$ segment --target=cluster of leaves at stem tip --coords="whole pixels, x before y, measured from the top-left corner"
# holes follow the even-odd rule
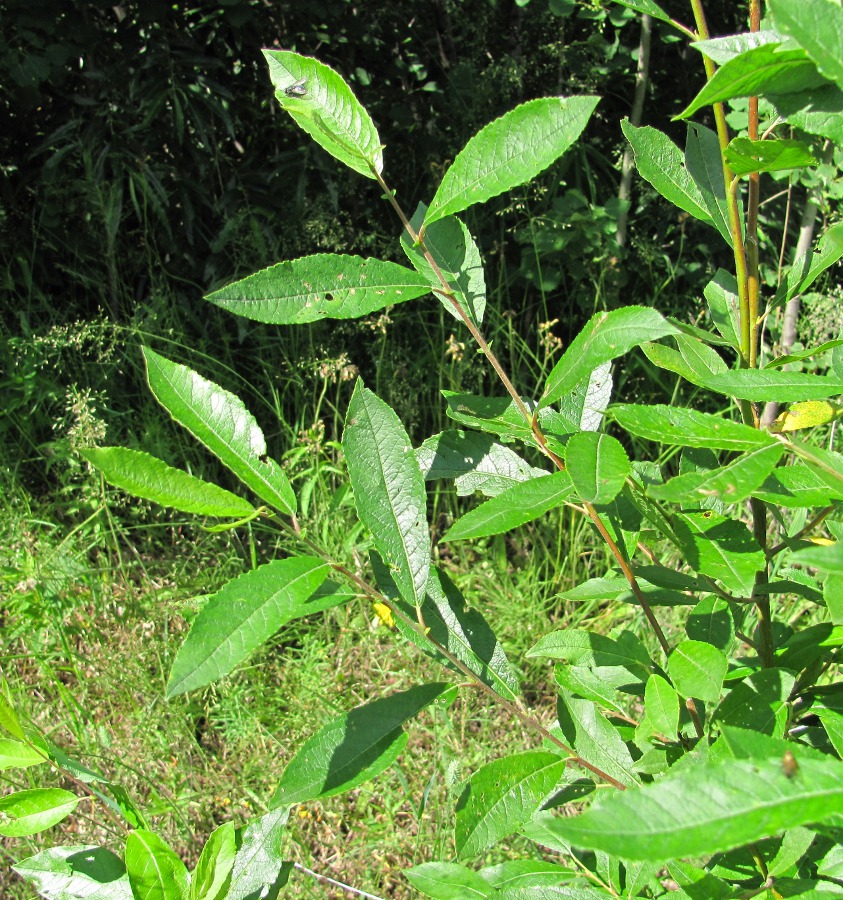
[[[348,407],[342,442],[358,516],[371,538],[369,581],[315,543],[297,519],[297,495],[251,413],[237,397],[192,369],[144,347],[150,389],[166,411],[236,475],[258,503],[180,471],[141,451],[106,446],[83,454],[108,482],[136,496],[238,527],[260,516],[287,536],[287,554],[235,578],[205,603],[171,665],[168,696],[199,690],[224,677],[288,621],[352,602],[373,603],[397,635],[440,664],[447,679],[388,694],[337,716],[319,728],[290,761],[263,816],[213,831],[192,874],[120,788],[20,722],[10,692],[0,695],[1,752],[7,768],[45,764],[103,802],[128,832],[123,855],[96,846],[55,846],[14,866],[43,896],[236,900],[280,890],[293,870],[282,842],[289,809],[352,789],[390,767],[408,743],[404,724],[434,703],[446,711],[467,682],[484,702],[499,703],[534,741],[519,752],[489,762],[467,776],[456,805],[452,857],[422,862],[404,873],[416,890],[431,898],[658,897],[829,897],[843,895],[843,691],[837,675],[843,623],[843,456],[833,450],[834,425],[843,413],[843,338],[784,356],[766,349],[761,336],[770,317],[797,298],[843,255],[843,224],[831,225],[766,295],[759,288],[758,227],[761,175],[817,165],[824,146],[843,142],[843,8],[833,0],[771,0],[763,26],[753,5],[750,32],[711,40],[698,2],[692,27],[677,21],[650,0],[621,2],[692,39],[708,81],[677,119],[705,111],[715,129],[689,121],[684,150],[655,128],[622,122],[639,174],[663,197],[719,234],[734,258],[734,271],[717,270],[705,290],[706,328],[667,318],[653,308],[627,307],[597,313],[567,347],[534,395],[518,391],[482,335],[486,290],[479,249],[458,213],[541,174],[579,138],[599,101],[595,96],[549,97],[528,101],[482,129],[454,159],[430,202],[409,215],[383,176],[383,143],[370,117],[341,76],[317,60],[287,51],[264,51],[278,101],[291,118],[335,159],[374,182],[400,218],[406,265],[349,255],[318,254],[279,263],[209,294],[208,301],[247,318],[283,325],[359,317],[404,301],[441,302],[471,335],[499,379],[494,395],[444,394],[452,427],[414,447],[395,412],[359,380]],[[502,534],[565,504],[585,515],[615,561],[611,570],[562,594],[566,600],[637,606],[652,631],[647,638],[620,627],[608,634],[563,627],[541,637],[527,656],[548,660],[559,691],[555,716],[527,708],[516,671],[490,623],[432,558],[425,482],[452,479],[459,494],[481,496],[441,539],[447,543]],[[612,363],[637,348],[652,364],[695,388],[707,410],[613,401]],[[56,788],[20,791],[0,799],[0,835],[21,837],[45,830],[73,812],[79,794]],[[750,96],[747,132],[729,139],[723,103]],[[531,850],[483,866],[490,849],[516,833]],[[763,404],[781,405],[773,424],[762,423]],[[811,357],[822,360],[821,375],[799,370]],[[631,445],[646,448],[641,460],[629,459]]]

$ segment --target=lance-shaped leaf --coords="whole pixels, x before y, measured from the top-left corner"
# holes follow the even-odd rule
[[[725,149],[724,156],[734,175],[741,176],[756,172],[777,172],[817,164],[816,160],[807,144],[801,141],[791,140],[773,140],[753,141],[747,138],[734,138]]]
[[[255,900],[266,897],[277,897],[279,888],[286,883],[292,864],[285,863],[281,854],[282,846],[281,837],[289,816],[289,809],[285,808],[271,811],[250,821],[244,828],[237,830],[237,849],[228,889],[223,896],[227,900]]]
[[[0,737],[0,772],[13,768],[23,768],[41,764],[47,761],[49,756],[24,742]]]
[[[453,479],[458,496],[469,495],[477,491],[489,497],[496,496],[514,485],[545,474],[544,470],[533,467],[511,449],[496,442],[490,435],[473,432],[447,430],[428,439],[414,452],[425,480]]]
[[[843,404],[824,400],[796,403],[780,414],[770,426],[770,431],[776,433],[786,433],[827,424],[843,417]]]
[[[714,278],[705,286],[704,295],[707,301],[711,320],[719,332],[733,348],[737,349],[740,345],[739,303],[737,283],[733,275],[725,270],[719,268]]]
[[[189,884],[189,875],[184,864],[164,840],[154,833],[141,828],[129,833],[126,841],[125,862],[133,893],[138,900],[188,900]]]
[[[765,561],[764,553],[752,534],[742,522],[731,520],[707,510],[703,512],[691,512],[677,513],[673,523],[675,534],[687,563],[695,572],[720,580],[727,589],[738,594],[748,594],[752,589],[756,572],[763,568]]]
[[[285,513],[294,515],[296,502],[291,485],[278,464],[266,455],[266,442],[262,431],[254,418],[239,398],[185,366],[175,363],[145,347],[143,352],[146,362],[149,385],[156,398],[172,416],[212,452],[245,484],[265,501]]]
[[[531,888],[558,885],[575,880],[577,876],[577,870],[536,859],[522,858],[509,860],[490,866],[485,867],[479,872],[480,876],[499,891],[508,891],[527,889],[528,893],[523,895],[524,900],[541,900],[541,893],[536,896],[529,892]]]
[[[790,561],[814,567],[824,572],[843,576],[843,541],[836,541],[830,544],[810,546],[795,552],[791,555]]]
[[[678,374],[693,384],[705,386],[712,375],[729,371],[728,366],[714,349],[695,337],[683,334],[673,336],[677,349],[661,344],[649,342],[641,345],[646,357],[659,367]]]
[[[745,97],[763,94],[784,94],[816,87],[823,83],[814,64],[802,48],[782,49],[774,43],[769,42],[748,50],[725,62],[677,118],[687,118],[704,106],[739,97]]]
[[[391,765],[405,746],[407,738],[402,727],[407,720],[415,716],[450,687],[445,683],[433,683],[418,686],[356,708],[335,718],[305,742],[285,770],[271,802],[272,807],[289,806],[318,798],[325,798],[348,790],[371,779]]]
[[[392,409],[358,381],[349,404],[343,437],[343,447],[359,516],[371,533],[376,548],[391,570],[402,596],[417,605],[423,602],[430,569],[430,541],[427,525],[424,480],[405,429]]]
[[[161,460],[145,452],[118,447],[84,448],[80,454],[102,472],[108,482],[138,497],[181,511],[201,515],[227,517],[241,517],[248,516],[255,512],[254,507],[246,500],[216,485],[204,481],[184,471],[169,466]]]
[[[557,787],[567,762],[557,754],[543,751],[529,751],[496,760],[483,766],[472,775],[459,798],[456,809],[455,840],[457,855],[464,858],[481,853],[525,824]]]
[[[771,0],[769,8],[773,15],[777,26],[782,32],[795,38],[811,57],[821,73],[843,88],[843,61],[840,48],[843,44],[843,9],[833,0]]]
[[[611,399],[613,381],[610,362],[606,362],[592,371],[587,379],[583,379],[571,392],[563,395],[558,404],[561,416],[572,424],[572,433],[579,430],[593,432],[598,431],[602,424],[604,413]],[[557,431],[552,420],[544,420],[543,426],[553,428],[555,433],[563,433],[561,430]]]
[[[258,321],[276,324],[300,324],[325,319],[353,319],[429,293],[430,285],[424,277],[416,272],[392,262],[341,254],[317,254],[276,264],[209,294],[207,300],[233,313]]]
[[[0,835],[6,837],[23,837],[36,834],[51,827],[66,818],[77,805],[79,799],[75,794],[62,789],[51,788],[19,791],[0,797]]]
[[[237,850],[236,830],[233,822],[226,822],[212,832],[204,846],[200,857],[192,876],[190,886],[190,900],[222,900],[226,895]]]
[[[713,224],[711,216],[706,207],[702,194],[685,166],[684,154],[665,134],[649,126],[636,127],[624,119],[622,123],[622,129],[634,152],[636,167],[640,175],[671,203],[703,222]]]
[[[773,104],[777,113],[789,124],[810,134],[822,136],[838,144],[843,143],[843,90],[834,83],[826,83],[824,86],[796,93],[771,95],[768,98]]]
[[[369,114],[357,99],[344,79],[331,68],[315,59],[287,51],[264,50],[276,98],[297,124],[330,154],[360,174],[373,179],[383,169],[382,144]]]
[[[546,512],[563,504],[574,492],[574,487],[568,472],[560,471],[517,484],[470,511],[457,520],[444,537],[446,541],[466,539],[503,533],[537,518]]]
[[[608,435],[587,431],[571,436],[566,449],[567,468],[577,494],[582,500],[596,504],[606,504],[613,500],[620,491],[631,472],[631,464],[625,450],[618,440]]]
[[[669,24],[676,26],[676,24],[665,11],[652,0],[614,0],[618,4]]]
[[[431,572],[421,613],[426,629],[424,636],[399,617],[395,623],[398,630],[427,654],[449,668],[459,670],[436,650],[428,638],[445,648],[498,694],[510,700],[519,700],[518,677],[496,636],[479,610],[469,607],[460,591],[444,571],[433,568]],[[415,621],[417,617],[415,609],[402,599],[388,569],[378,555],[372,553],[372,564],[378,586],[387,597],[398,605],[407,616]]]
[[[779,45],[785,41],[785,37],[779,32],[772,29],[767,29],[755,32],[747,32],[739,34],[693,42],[689,44],[720,66],[751,49],[768,44]]]
[[[580,135],[600,98],[583,96],[570,98],[550,97],[528,101],[486,126],[467,143],[446,173],[427,211],[426,225],[527,182],[545,169],[567,150]]]
[[[626,308],[595,314],[571,343],[548,377],[540,406],[545,407],[557,401],[600,366],[626,353],[643,342],[678,333],[677,329],[655,310],[643,307],[631,306]]]
[[[733,242],[720,146],[717,134],[709,129],[694,123],[689,123],[686,140],[685,161],[686,167],[700,192],[705,207],[709,214],[714,225],[730,247]],[[743,206],[738,204],[741,231],[743,234]]]
[[[479,326],[482,322],[486,305],[486,287],[481,256],[476,244],[464,223],[455,216],[450,216],[432,223],[424,232],[424,246],[433,259],[440,273],[444,276],[456,302],[474,324]],[[423,276],[449,314],[462,321],[451,299],[442,294],[443,288],[441,280],[419,245],[414,245],[405,230],[401,236],[402,248],[415,269]],[[417,232],[421,229],[427,207],[420,205],[410,223]]]
[[[700,471],[681,474],[662,485],[648,486],[647,493],[656,499],[674,502],[691,500],[697,502],[714,496],[728,505],[741,502],[751,495],[766,479],[778,462],[785,449],[783,445],[777,444],[755,449],[747,452],[725,466],[708,471]]]
[[[757,429],[714,415],[683,408],[660,405],[649,406],[632,404],[614,406],[610,412],[619,425],[631,434],[646,439],[671,445],[728,450],[749,450],[777,443],[775,438]]]
[[[825,271],[843,256],[843,221],[828,229],[820,238],[815,249],[797,260],[780,286],[771,304],[773,308],[783,305],[795,296],[802,293]]]
[[[324,580],[328,570],[327,564],[313,556],[273,561],[233,579],[208,600],[195,620],[173,663],[167,689],[168,698],[204,686],[228,674],[288,621],[335,605],[336,601],[333,595],[308,601]]]
[[[832,376],[822,376],[809,373],[774,370],[742,369],[713,375],[707,380],[706,387],[719,393],[756,402],[789,402],[828,398],[843,393],[843,379]]]
[[[12,868],[42,896],[51,900],[75,900],[80,897],[89,900],[134,900],[128,877],[122,860],[108,849],[94,846],[70,845],[50,848],[15,864]]]
[[[540,639],[527,653],[527,657],[544,657],[558,660],[569,665],[579,667],[588,666],[606,680],[619,685],[646,681],[649,677],[653,664],[643,645],[629,632],[625,632],[617,639],[578,629],[570,628],[549,633]],[[619,670],[612,674],[611,669]]]
[[[579,816],[555,819],[545,826],[577,848],[600,850],[629,859],[644,859],[662,862],[677,858],[706,856],[738,847],[782,832],[797,825],[820,822],[843,813],[843,764],[832,758],[818,759],[803,757],[799,744],[788,743],[799,767],[792,778],[783,766],[781,754],[773,759],[707,761],[667,774],[659,782],[636,789],[602,795],[590,810]]]

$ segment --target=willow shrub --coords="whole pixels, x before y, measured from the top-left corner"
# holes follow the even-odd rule
[[[47,898],[86,896],[214,900],[260,897],[286,884],[291,870],[279,840],[291,808],[347,791],[390,767],[408,742],[403,725],[436,700],[446,707],[467,686],[490,704],[500,704],[535,740],[520,752],[484,764],[467,779],[455,813],[453,859],[427,861],[404,873],[417,891],[434,898],[838,896],[843,892],[843,686],[837,677],[843,618],[843,456],[811,440],[811,428],[833,424],[843,412],[843,339],[785,357],[761,356],[764,317],[805,290],[843,254],[843,224],[830,227],[787,273],[772,296],[760,296],[757,222],[760,174],[816,165],[813,143],[843,138],[843,8],[831,0],[771,0],[772,24],[745,34],[709,40],[701,8],[694,2],[695,30],[675,22],[650,0],[628,0],[628,5],[677,27],[701,55],[709,80],[679,118],[712,106],[716,131],[689,121],[684,152],[659,130],[622,123],[642,177],[680,210],[712,226],[733,251],[734,271],[719,270],[705,290],[710,328],[692,326],[637,305],[596,314],[560,357],[535,397],[519,391],[482,335],[486,293],[481,255],[459,212],[534,178],[579,139],[598,103],[596,96],[548,97],[524,103],[479,131],[457,155],[428,205],[404,211],[382,175],[384,145],[371,119],[339,74],[315,59],[282,51],[265,51],[280,107],[335,159],[377,186],[400,220],[407,264],[323,253],[280,263],[210,294],[208,301],[244,317],[288,326],[329,318],[357,318],[400,302],[441,302],[476,343],[500,381],[494,396],[445,395],[453,427],[413,447],[397,415],[359,380],[347,409],[342,441],[359,518],[371,537],[371,581],[319,546],[297,520],[297,496],[242,401],[197,372],[145,348],[149,387],[162,406],[243,481],[239,496],[137,451],[112,446],[85,453],[111,483],[137,496],[234,526],[262,516],[286,535],[288,554],[233,579],[203,606],[173,662],[167,695],[199,690],[230,673],[287,621],[363,598],[405,639],[442,666],[443,680],[374,699],[323,724],[290,760],[266,812],[239,829],[229,822],[212,833],[192,874],[122,792],[19,723],[12,696],[0,701],[5,766],[49,763],[113,802],[129,830],[122,857],[102,847],[50,847],[14,867]],[[502,534],[565,503],[589,518],[614,560],[614,569],[575,587],[566,598],[638,605],[653,632],[650,644],[625,629],[609,635],[566,627],[543,636],[527,655],[552,661],[558,695],[555,722],[524,705],[517,674],[491,624],[432,559],[425,483],[440,478],[484,499],[451,525],[444,543]],[[688,381],[707,410],[612,400],[612,364],[637,348],[655,365]],[[0,835],[33,835],[72,813],[78,794],[59,788],[21,791],[0,799]],[[545,849],[496,866],[471,864],[516,832]],[[751,99],[748,132],[729,140],[722,103],[741,96],[762,97],[769,123]],[[792,364],[826,353],[826,375],[798,372]],[[760,427],[760,408],[773,399],[785,407],[771,428]],[[665,448],[663,464],[627,454],[631,446]],[[789,621],[794,596],[811,614]]]

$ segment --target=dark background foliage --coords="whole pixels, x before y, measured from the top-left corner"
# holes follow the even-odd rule
[[[5,435],[9,461],[32,489],[49,488],[49,465],[56,424],[71,384],[98,397],[111,442],[149,443],[151,426],[138,406],[147,402],[137,351],[138,340],[166,339],[168,351],[201,369],[205,357],[222,361],[204,369],[209,376],[259,404],[271,393],[273,410],[295,424],[308,370],[321,358],[346,356],[390,401],[402,407],[402,386],[427,369],[426,353],[441,361],[442,344],[452,326],[434,304],[419,304],[393,312],[389,354],[383,353],[382,326],[319,324],[296,334],[237,320],[201,301],[208,289],[282,259],[327,250],[397,258],[396,225],[388,208],[370,186],[343,169],[299,133],[276,106],[260,50],[265,45],[313,55],[337,69],[367,105],[386,144],[386,176],[410,211],[432,191],[456,151],[484,124],[527,98],[549,94],[595,93],[603,97],[586,139],[541,179],[515,196],[504,197],[468,215],[486,260],[498,317],[489,326],[504,333],[533,334],[538,323],[557,320],[552,330],[563,343],[595,309],[622,302],[658,302],[662,311],[694,315],[703,279],[723,250],[646,190],[636,192],[636,216],[628,247],[616,243],[618,164],[623,145],[617,122],[630,111],[640,24],[633,12],[600,1],[534,0],[524,5],[509,0],[267,3],[264,0],[165,4],[159,0],[120,5],[69,0],[8,0],[0,3],[0,288],[4,309]],[[697,88],[702,72],[669,30],[657,27],[645,120],[663,126]],[[433,383],[428,398],[406,388],[412,427],[428,424],[427,406],[437,406]],[[739,27],[732,4],[709,4],[709,14],[721,34]],[[672,3],[678,18],[689,18],[684,3]],[[510,361],[528,368],[529,353]]]

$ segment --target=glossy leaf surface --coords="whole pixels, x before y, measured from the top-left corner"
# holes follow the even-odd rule
[[[780,30],[796,39],[812,58],[821,73],[843,88],[843,59],[840,54],[843,43],[843,9],[832,0],[770,0],[769,7]]]
[[[631,465],[625,450],[618,440],[608,435],[594,432],[582,432],[571,437],[566,448],[566,467],[577,494],[581,500],[597,504],[606,504],[613,500],[620,491],[631,472]]]
[[[421,893],[436,900],[475,900],[492,897],[495,889],[477,873],[457,863],[441,862],[428,862],[403,871],[404,876]]]
[[[544,170],[568,149],[581,134],[598,102],[596,97],[583,96],[570,98],[550,97],[528,101],[486,126],[469,141],[446,172],[427,211],[426,218],[427,225],[527,182]]]
[[[458,857],[469,857],[479,854],[519,828],[532,817],[541,804],[555,789],[566,766],[566,760],[557,754],[540,751],[528,751],[496,760],[483,766],[472,775],[457,803],[455,834],[455,844]]]
[[[48,756],[35,748],[24,742],[6,738],[0,738],[0,771],[15,768],[23,768],[47,762]]]
[[[237,851],[236,829],[233,822],[226,822],[213,831],[206,842],[191,878],[189,900],[223,900],[226,894]]]
[[[142,499],[150,500],[163,506],[198,515],[229,517],[247,517],[254,512],[254,507],[246,500],[216,485],[204,481],[182,470],[171,467],[159,459],[144,452],[118,447],[84,448],[80,454],[102,472],[108,482]]]
[[[574,494],[574,487],[568,472],[561,471],[517,484],[465,514],[457,520],[444,537],[445,541],[460,540],[503,533],[537,518],[549,510],[559,506]]]
[[[189,876],[185,865],[164,840],[154,833],[141,828],[129,833],[126,840],[125,861],[131,887],[136,900],[188,900],[189,888]]]
[[[430,538],[428,532],[424,480],[407,434],[397,416],[387,405],[358,381],[348,408],[343,436],[343,447],[359,516],[371,533],[379,554],[392,569],[393,578],[405,599],[418,605],[423,602],[430,569]]]
[[[276,264],[209,294],[205,299],[231,312],[253,320],[275,324],[301,324],[326,319],[349,319],[358,318],[392,305],[409,301],[430,292],[430,285],[426,279],[412,270],[392,262],[341,254],[318,254]]]
[[[69,845],[49,848],[15,864],[12,868],[47,900],[134,900],[129,880],[123,861],[108,849],[94,846]]]
[[[79,799],[76,795],[66,790],[54,788],[39,788],[19,791],[0,797],[0,836],[17,838],[36,834],[49,828],[66,818],[75,808]]]
[[[621,309],[596,314],[571,343],[548,377],[541,405],[547,406],[557,401],[600,366],[620,356],[644,342],[677,333],[677,329],[655,310],[643,307],[630,306]]]
[[[729,144],[724,152],[725,158],[735,176],[747,175],[753,172],[778,172],[813,165],[817,162],[810,149],[804,142],[784,139],[779,140],[752,141],[747,138],[734,138]]]
[[[383,169],[382,144],[370,116],[338,73],[318,60],[288,51],[264,50],[277,100],[299,126],[330,154],[360,174],[372,179]]]
[[[273,561],[233,579],[212,597],[201,610],[176,656],[170,674],[167,691],[169,697],[204,686],[225,676],[289,620],[335,605],[332,596],[321,602],[319,597],[309,600],[328,574],[328,565],[316,557],[300,557]]]
[[[262,431],[241,400],[187,367],[173,362],[145,347],[143,351],[150,388],[155,396],[173,418],[189,431],[227,466],[245,484],[261,498],[284,513],[294,514],[296,506],[295,496],[289,481],[277,463],[266,455],[266,442]]]

